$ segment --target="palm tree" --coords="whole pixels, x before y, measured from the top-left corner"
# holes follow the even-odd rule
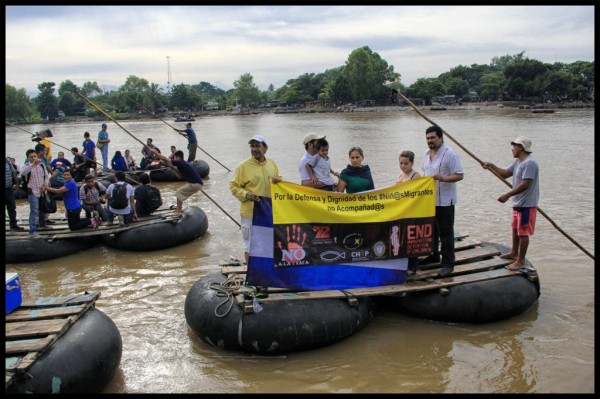
[[[163,106],[161,99],[161,93],[163,90],[159,85],[155,83],[151,83],[146,91],[144,91],[143,102],[145,108],[151,110],[153,115],[157,108],[159,108]]]

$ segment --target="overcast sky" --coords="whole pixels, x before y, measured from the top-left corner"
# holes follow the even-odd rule
[[[259,89],[264,92],[271,83],[277,88],[305,73],[319,73],[343,65],[353,50],[367,45],[401,75],[401,82],[408,86],[423,77],[435,77],[458,65],[489,64],[494,56],[513,55],[525,51],[525,56],[544,62],[594,61],[594,6],[582,6],[6,6],[6,82],[35,96],[39,83],[51,81],[58,85],[67,78],[80,87],[86,81],[96,81],[103,89],[115,89],[123,84],[129,75],[135,75],[166,88],[171,71],[171,84],[194,84],[205,81],[225,90],[233,88],[233,84],[243,73],[250,73]]]

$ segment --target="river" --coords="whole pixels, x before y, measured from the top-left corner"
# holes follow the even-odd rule
[[[558,110],[553,114],[532,114],[528,110],[487,108],[476,110],[423,111],[468,151],[446,137],[446,142],[459,154],[466,177],[458,185],[455,230],[476,239],[511,245],[510,206],[496,201],[509,188],[489,171],[482,169],[475,158],[505,167],[512,161],[510,142],[521,134],[530,137],[541,172],[541,208],[552,221],[539,215],[527,256],[539,272],[541,287],[539,301],[525,314],[499,322],[480,325],[442,324],[380,310],[365,329],[343,341],[321,349],[273,357],[258,356],[215,349],[200,341],[188,327],[182,310],[188,290],[202,276],[219,270],[218,262],[231,256],[243,259],[240,230],[230,217],[239,219],[239,202],[228,191],[232,174],[208,156],[206,152],[233,171],[238,162],[251,154],[247,141],[254,134],[263,134],[269,146],[267,154],[279,164],[285,181],[299,181],[297,165],[304,152],[302,137],[310,131],[327,134],[333,169],[339,171],[347,164],[349,147],[362,146],[377,188],[392,185],[399,173],[397,156],[403,150],[414,150],[417,171],[426,147],[425,130],[430,124],[413,111],[392,107],[388,111],[316,114],[266,114],[243,116],[198,117],[193,123],[202,149],[196,156],[209,162],[211,170],[203,190],[221,205],[221,210],[199,192],[183,204],[200,206],[209,217],[208,233],[194,242],[170,249],[141,253],[116,250],[101,245],[64,258],[28,264],[6,264],[6,271],[20,274],[25,299],[90,291],[102,292],[96,306],[114,320],[124,340],[120,368],[104,393],[573,393],[595,393],[595,343],[594,260],[565,237],[552,223],[593,254],[595,243],[595,170],[594,110]],[[160,120],[119,122],[124,129],[109,121],[110,151],[130,149],[139,162],[142,143],[150,136],[165,154],[173,143],[187,154],[185,139]],[[85,130],[97,138],[100,122],[19,126],[31,132],[48,127],[54,132],[52,153],[81,144]],[[21,163],[32,144],[28,133],[13,127],[6,127],[6,152]],[[174,191],[183,183],[155,183],[161,188],[165,205],[175,204]],[[25,200],[18,200],[18,217],[27,218],[28,206]]]

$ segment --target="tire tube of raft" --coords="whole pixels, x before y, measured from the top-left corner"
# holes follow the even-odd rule
[[[122,250],[137,251],[149,251],[169,248],[193,241],[205,234],[208,228],[208,219],[203,210],[195,206],[188,206],[183,211],[182,217],[176,220],[170,219],[156,219],[150,224],[135,227],[135,221],[132,225],[132,229],[113,234],[102,235],[101,238],[103,243],[108,246]]]
[[[152,181],[167,182],[172,182],[181,181],[182,179],[177,176],[172,168],[166,168],[165,167],[158,169],[154,169],[146,170],[149,174]],[[198,172],[201,178],[204,179],[209,175],[210,169],[209,165],[206,161],[202,160],[195,160],[190,163]]]
[[[227,278],[220,273],[214,273],[203,277],[194,284],[187,294],[185,302],[185,317],[189,326],[201,340],[212,346],[230,350],[267,355],[275,355],[317,348],[338,342],[363,329],[373,317],[373,301],[368,297],[359,297],[354,307],[347,299],[307,299],[261,303],[262,311],[253,313],[245,313],[241,307],[232,302],[234,298],[215,288],[220,288],[220,284]]]
[[[115,324],[106,314],[95,308],[91,308],[72,325],[69,330],[35,361],[32,366],[6,390],[11,393],[29,393],[40,394],[63,393],[101,393],[115,374],[120,364],[122,353],[122,339],[119,331]]]
[[[85,237],[62,239],[57,239],[49,242],[45,239],[32,239],[27,235],[21,239],[11,240],[5,240],[5,262],[10,263],[14,263],[35,262],[45,260],[53,259],[69,255],[94,246],[99,243],[98,237]]]
[[[497,278],[496,279],[458,285],[449,287],[443,292],[437,289],[412,292],[400,297],[387,297],[381,299],[385,307],[389,307],[412,316],[435,321],[455,323],[471,323],[478,324],[499,321],[522,314],[531,308],[537,300],[540,294],[539,280],[535,277],[531,282],[526,275],[516,274],[509,277]]]

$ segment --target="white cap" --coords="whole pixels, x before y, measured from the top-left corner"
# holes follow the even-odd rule
[[[267,145],[267,144],[263,136],[261,135],[255,135],[248,141],[249,145],[252,141],[256,141],[264,144]]]
[[[521,145],[525,152],[530,153],[531,153],[532,141],[528,138],[524,136],[518,136],[515,140],[510,143],[513,144],[517,144]]]
[[[309,142],[315,140],[322,139],[326,137],[325,135],[318,135],[315,133],[309,133],[304,136],[303,143],[305,145]]]

